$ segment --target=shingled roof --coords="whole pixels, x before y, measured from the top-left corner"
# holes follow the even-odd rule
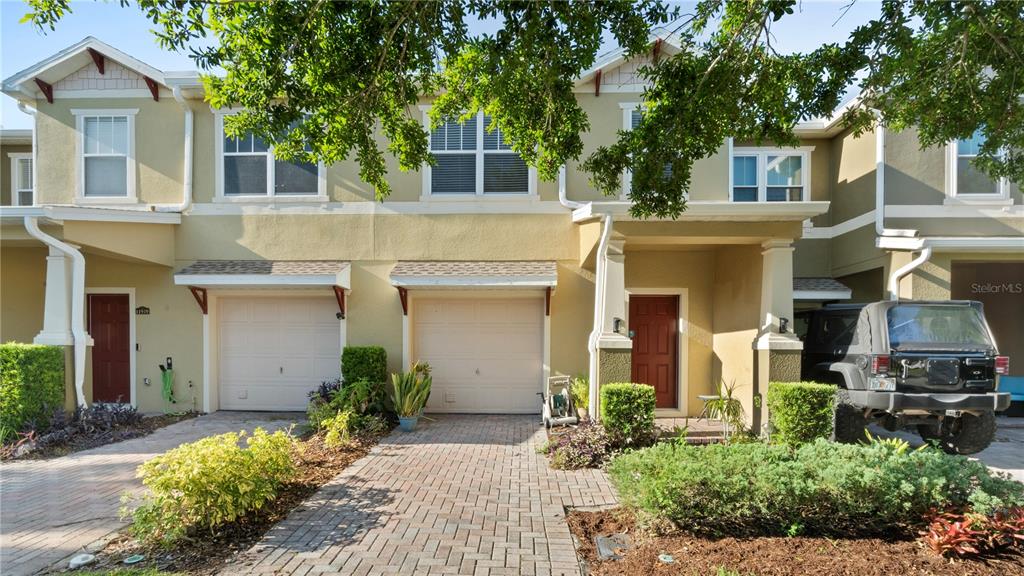
[[[421,285],[481,285],[510,286],[519,285],[542,286],[553,286],[557,279],[557,267],[555,261],[401,261],[396,264],[391,273],[392,284],[398,286]]]
[[[847,299],[851,298],[851,290],[846,286],[840,282],[834,279],[826,277],[811,277],[809,278],[793,278],[793,285],[794,298],[799,299],[803,296],[811,295],[818,296],[830,296],[827,298],[811,298],[814,299]]]
[[[300,261],[294,260],[200,260],[179,271],[178,275],[274,275],[281,276],[337,274],[346,268],[350,263],[343,261],[311,260]]]

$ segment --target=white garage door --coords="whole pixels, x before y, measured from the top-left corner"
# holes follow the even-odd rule
[[[440,412],[497,413],[537,413],[540,409],[540,399],[536,394],[542,390],[543,367],[543,300],[530,298],[508,299],[417,299],[414,304],[414,359],[429,362],[432,368],[433,384],[427,411]]]
[[[307,393],[317,387],[322,380],[337,378],[340,373],[340,332],[336,301],[332,298],[286,297],[255,297],[251,298],[226,298],[219,301],[219,386],[220,408],[228,410],[305,410],[307,402]]]

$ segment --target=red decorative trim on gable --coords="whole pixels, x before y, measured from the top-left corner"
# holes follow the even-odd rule
[[[595,76],[595,95],[596,97],[600,95],[600,88],[601,84],[602,70],[598,69]]]
[[[398,289],[399,294],[404,316],[408,316],[408,296],[407,289],[400,286],[396,288]]]
[[[87,51],[91,57],[101,75],[105,74],[105,63],[104,56],[93,48],[88,48]]]
[[[48,103],[53,104],[53,87],[48,83],[36,77],[34,80],[36,84],[43,93]]]
[[[663,40],[659,37],[654,44],[653,48],[653,52],[652,56],[654,61],[657,62],[659,57],[662,45]]]
[[[154,100],[159,102],[159,86],[156,81],[148,77],[144,77],[145,82],[151,93]]]
[[[343,288],[335,285],[333,288],[339,308],[339,312],[340,314],[339,319],[346,319],[345,294]]]
[[[188,286],[192,294],[204,315],[208,315],[208,304],[207,289],[193,286]]]
[[[551,308],[551,304],[552,286],[547,286],[545,292],[545,316],[550,316]]]

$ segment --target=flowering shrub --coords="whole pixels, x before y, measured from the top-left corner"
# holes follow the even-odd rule
[[[934,553],[944,556],[964,556],[981,554],[1012,546],[1024,547],[1024,508],[1014,507],[997,511],[989,516],[971,513],[944,513],[932,515],[928,529],[920,533],[925,543]]]
[[[611,453],[611,440],[604,427],[589,420],[583,420],[580,425],[550,439],[547,444],[543,447],[542,452],[550,457],[551,467],[558,469],[568,469],[597,468],[603,465]]]

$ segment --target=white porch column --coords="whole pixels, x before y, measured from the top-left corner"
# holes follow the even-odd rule
[[[790,240],[770,240],[762,243],[762,265],[759,343],[758,348],[765,349],[792,346],[794,342],[799,350],[803,347],[792,331],[793,325],[793,298],[792,294],[793,268],[792,260],[794,249]],[[780,318],[786,318],[789,324],[786,334],[779,334]]]
[[[601,307],[601,332],[597,340],[597,355],[598,373],[597,385],[591,384],[592,394],[590,412],[593,418],[600,419],[600,409],[599,386],[614,382],[627,382],[631,380],[631,364],[632,342],[627,333],[626,316],[626,299],[624,261],[624,241],[609,241],[605,266],[605,282]],[[616,319],[620,320],[619,332],[615,331]]]
[[[72,269],[72,261],[59,250],[51,246],[46,260],[47,267],[46,272],[44,320],[42,330],[33,340],[35,344],[66,346],[72,345],[74,341],[71,329]]]

